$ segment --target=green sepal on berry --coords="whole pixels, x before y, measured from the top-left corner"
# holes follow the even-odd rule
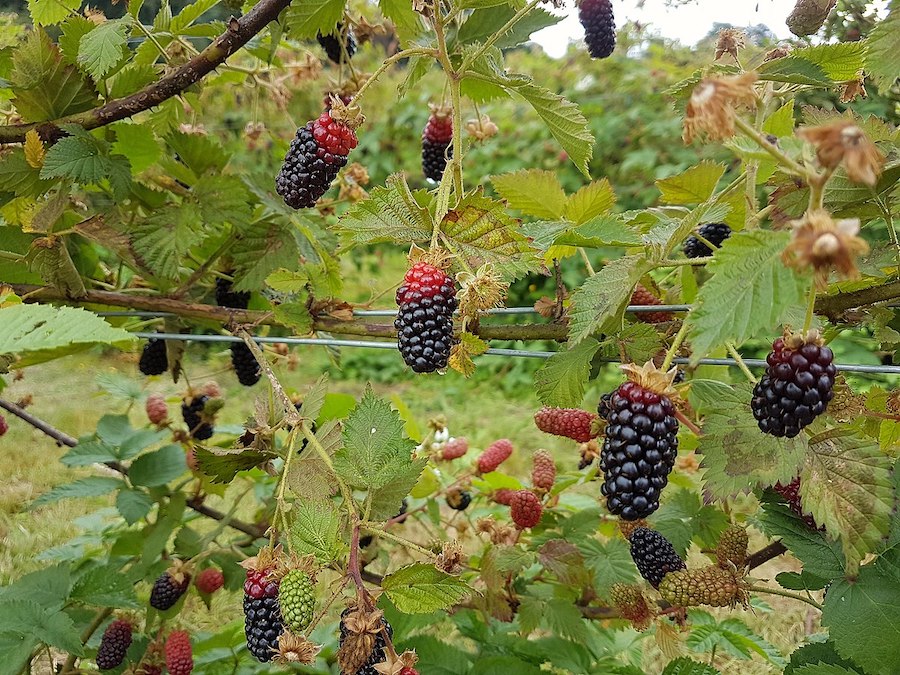
[[[674,606],[687,607],[705,605],[717,607],[732,607],[738,604],[747,605],[749,600],[747,586],[739,572],[714,566],[690,570],[686,569],[668,573],[659,585],[658,589],[662,598]]]
[[[279,590],[279,602],[281,609],[283,624],[295,634],[302,634],[309,625],[313,618],[316,604],[314,578],[307,572],[301,569],[291,569],[281,580]]]

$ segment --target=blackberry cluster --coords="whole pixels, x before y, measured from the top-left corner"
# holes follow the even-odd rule
[[[249,650],[254,657],[261,662],[270,662],[277,650],[279,636],[284,632],[278,596],[279,592],[278,584],[267,579],[267,571],[248,570],[247,577],[244,587],[243,609],[245,617],[245,633]]]
[[[231,352],[231,361],[239,382],[244,386],[253,386],[260,380],[261,374],[261,370],[255,357],[247,345],[242,342],[240,343],[232,343],[230,348]]]
[[[648,390],[633,382],[626,382],[619,387],[611,397],[605,438],[601,453],[600,467],[604,474],[604,481],[601,487],[602,494],[607,497],[607,507],[611,513],[629,521],[646,517],[658,509],[660,494],[675,463],[678,445],[676,434],[678,427],[674,406],[667,396]]]
[[[660,533],[645,527],[637,527],[630,537],[630,549],[631,555],[642,577],[650,583],[654,588],[658,588],[664,577],[671,572],[686,569],[685,563],[677,553],[671,543]]]
[[[343,26],[338,24],[333,33],[327,35],[317,34],[317,40],[325,52],[328,59],[339,65],[343,62],[343,52],[341,42],[341,36],[343,33]],[[348,29],[346,33],[346,37],[344,45],[346,50],[347,59],[352,58],[357,49],[357,42],[354,33]]]
[[[805,342],[797,348],[790,348],[782,337],[773,342],[773,349],[767,357],[767,368],[765,374],[754,387],[751,408],[760,430],[773,436],[792,438],[796,436],[818,416],[822,414],[834,395],[833,390],[836,372],[832,351],[815,340]]]
[[[121,665],[132,642],[132,625],[126,621],[120,620],[114,620],[107,627],[102,636],[95,660],[99,671],[111,670]]]
[[[585,42],[591,57],[600,59],[609,57],[613,53],[616,43],[615,22],[611,0],[582,0],[579,7],[579,18],[585,32]]]
[[[723,223],[709,223],[703,225],[699,228],[698,233],[704,239],[718,247],[732,234],[731,228],[727,225]],[[690,236],[683,244],[683,251],[688,258],[696,258],[705,257],[713,255],[713,251],[704,243],[694,236]]]
[[[386,643],[381,632],[375,635],[375,643],[372,652],[364,665],[357,670],[355,674],[347,673],[341,675],[378,675],[378,671],[375,670],[374,666],[385,661],[386,657],[385,653]],[[342,646],[349,633],[344,623],[346,617],[351,611],[350,607],[341,612],[339,647]],[[393,630],[391,625],[386,619],[382,617],[381,621],[388,635],[393,639]]]
[[[248,307],[251,295],[249,291],[234,291],[232,282],[228,280],[217,277],[215,281],[215,296],[216,302],[219,306],[240,309],[245,309]],[[228,273],[232,275],[233,271]]]
[[[313,207],[318,199],[326,192],[342,167],[346,165],[349,152],[358,145],[354,131],[344,124],[333,119],[330,111],[326,111],[317,119],[298,129],[287,153],[281,169],[276,178],[276,190],[288,206],[296,209]]]
[[[147,375],[159,375],[167,371],[168,367],[166,344],[165,340],[154,338],[150,338],[144,347],[139,360],[139,369],[142,374]]]
[[[453,280],[442,270],[428,263],[418,262],[407,272],[403,283],[396,292],[396,301],[400,309],[394,324],[398,332],[398,347],[405,362],[416,373],[433,372],[447,367],[453,342],[453,314],[458,304]]]
[[[205,440],[210,438],[214,432],[212,425],[203,421],[201,416],[206,403],[210,399],[205,394],[191,399],[185,399],[182,403],[182,417],[189,430],[190,435],[197,440]]]
[[[167,572],[165,572],[157,578],[152,588],[150,598],[150,605],[156,609],[161,611],[165,611],[173,607],[187,590],[190,582],[190,575],[185,574],[184,579],[180,584]]]
[[[423,131],[422,140],[422,167],[425,177],[436,182],[441,180],[448,158],[452,157],[452,148],[451,144],[453,128],[452,123],[452,118],[448,113],[436,112],[431,114]]]

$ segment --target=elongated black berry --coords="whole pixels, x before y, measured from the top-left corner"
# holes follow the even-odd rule
[[[456,291],[453,281],[443,270],[424,262],[417,262],[406,274],[403,285],[398,288],[395,298],[400,309],[394,324],[398,332],[398,346],[406,364],[418,373],[433,372],[447,367],[453,342],[453,313],[457,307]]]
[[[204,395],[182,402],[182,417],[192,437],[199,440],[205,440],[211,437],[214,431],[213,427],[202,419],[202,413],[209,397]]]
[[[328,59],[336,64],[340,64],[344,59],[344,53],[341,46],[341,35],[344,33],[342,24],[338,24],[333,33],[326,35],[319,33],[317,35],[317,40],[325,52]],[[357,42],[354,33],[349,28],[346,32],[345,45],[347,59],[352,58],[357,49]]]
[[[668,573],[687,568],[685,564],[672,545],[664,536],[654,530],[638,526],[632,533],[630,537],[630,549],[631,555],[642,577],[650,583],[654,588],[658,588],[660,583]]]
[[[217,277],[215,281],[215,293],[216,303],[223,307],[242,309],[247,309],[251,294],[247,291],[234,291],[232,282],[228,280]]]
[[[276,653],[279,637],[283,631],[283,626],[278,597],[268,597],[254,598],[249,595],[245,595],[243,603],[243,609],[245,617],[245,633],[249,650],[256,659],[262,662],[269,662]]]
[[[773,344],[773,349],[767,357],[767,372],[754,387],[751,408],[760,430],[773,436],[792,438],[825,411],[834,394],[833,390],[836,371],[833,361],[833,352],[816,338],[803,342],[792,337],[788,342],[798,341],[793,349],[784,338],[777,338]]]
[[[378,671],[375,670],[374,666],[385,661],[386,657],[385,651],[386,647],[386,642],[382,633],[378,632],[375,636],[375,640],[373,649],[369,657],[364,665],[354,673],[345,673],[342,675],[378,675]],[[349,634],[344,622],[351,609],[347,608],[341,613],[339,645],[343,645],[344,641]],[[390,624],[386,619],[382,617],[381,621],[388,635],[393,638],[393,630]]]
[[[139,362],[139,371],[145,375],[159,375],[165,372],[168,368],[168,364],[166,346],[165,340],[154,338],[150,338],[144,347]]]
[[[600,492],[607,497],[607,508],[611,513],[629,521],[647,517],[658,509],[660,494],[674,465],[678,446],[677,435],[678,425],[673,404],[667,396],[646,389],[634,382],[629,381],[621,385],[613,394],[609,402],[608,423],[602,449],[600,466],[605,476]]]
[[[247,345],[242,342],[240,343],[232,343],[231,348],[231,361],[238,379],[241,384],[245,386],[253,386],[258,382],[261,376],[261,372],[259,364]]]
[[[452,117],[448,111],[439,109],[431,114],[423,131],[422,140],[422,166],[425,177],[436,182],[441,180],[448,158],[452,157],[452,148],[451,143],[453,130],[452,123]]]
[[[723,223],[710,223],[702,225],[697,232],[704,239],[717,247],[721,246],[725,239],[729,238],[732,232],[731,228],[727,225]],[[708,246],[695,236],[690,236],[685,241],[683,245],[683,251],[688,258],[697,258],[710,256],[714,253]]]
[[[113,620],[104,632],[96,656],[96,662],[98,669],[102,671],[114,669],[121,665],[132,642],[132,625],[125,620]]]
[[[182,595],[187,591],[190,581],[190,575],[185,574],[182,582],[178,583],[168,572],[165,572],[156,579],[151,591],[150,600],[150,605],[156,609],[163,611],[167,610],[174,606]]]
[[[611,0],[582,0],[579,7],[579,18],[585,32],[585,42],[591,56],[600,59],[608,57],[613,53],[616,43],[615,22]]]

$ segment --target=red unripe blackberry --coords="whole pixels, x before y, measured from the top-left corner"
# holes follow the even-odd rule
[[[462,437],[460,438],[450,438],[447,442],[441,449],[440,454],[440,458],[444,460],[451,460],[459,458],[465,455],[468,450],[468,442],[466,438]]]
[[[416,262],[405,275],[404,282],[396,291],[396,299],[399,309],[394,325],[398,332],[398,348],[405,362],[416,373],[432,372],[446,368],[454,341],[453,334],[453,313],[458,305],[454,282],[444,271],[426,262]]]
[[[217,277],[215,281],[215,296],[216,302],[219,306],[240,309],[246,309],[249,304],[251,293],[248,291],[234,291],[232,282],[226,279]],[[233,270],[228,273],[233,275]]]
[[[161,425],[166,421],[168,412],[165,398],[160,394],[153,394],[147,397],[145,404],[145,411],[150,422],[155,425]]]
[[[243,604],[245,619],[245,633],[249,650],[256,659],[262,662],[268,662],[273,658],[277,650],[279,636],[284,632],[278,597],[279,589],[278,582],[269,578],[270,569],[248,569],[244,587],[245,594]]]
[[[655,306],[663,304],[661,300],[654,295],[642,285],[638,284],[632,295],[630,305],[649,306]],[[640,321],[653,324],[670,321],[674,319],[674,314],[670,312],[639,312],[635,313],[635,317]]]
[[[796,476],[787,486],[777,482],[773,487],[774,491],[783,497],[792,511],[797,515],[801,517],[806,525],[812,529],[818,529],[818,525],[809,513],[804,511],[801,503],[800,490],[801,481],[799,476]]]
[[[252,352],[247,345],[242,342],[234,342],[230,346],[232,364],[239,382],[244,386],[253,386],[260,380],[261,374],[261,370],[258,362]]]
[[[596,418],[596,414],[580,409],[545,407],[535,414],[534,418],[536,426],[543,432],[572,439],[582,443],[590,441],[595,435],[592,431],[592,427]]]
[[[655,589],[667,574],[687,567],[672,545],[662,534],[648,528],[640,527],[634,530],[630,537],[630,549],[631,555],[642,577],[650,583]]]
[[[168,637],[164,647],[166,667],[168,671],[169,675],[189,675],[193,669],[192,649],[188,632],[177,630],[171,632]]]
[[[0,437],[6,434],[8,430],[8,425],[4,417],[0,414]]]
[[[515,492],[511,499],[510,510],[511,518],[519,529],[526,529],[534,527],[540,522],[543,508],[539,498],[534,493],[529,490],[520,490]]]
[[[190,435],[197,440],[205,440],[210,438],[214,432],[213,426],[203,420],[201,416],[209,396],[204,395],[190,399],[185,399],[182,403],[182,417],[189,430]]]
[[[123,620],[113,620],[103,633],[96,657],[96,663],[99,670],[112,670],[122,664],[132,641],[132,627],[130,623]]]
[[[341,37],[343,34],[343,26],[339,23],[331,34],[325,35],[317,33],[317,40],[325,52],[328,59],[336,64],[340,65],[344,58],[341,42]],[[357,49],[357,42],[354,34],[352,30],[348,28],[344,42],[346,50],[346,57],[348,61],[355,53]]]
[[[482,474],[494,471],[507,459],[511,456],[513,449],[512,443],[507,439],[500,439],[491,444],[481,453],[476,462],[478,472]]]
[[[556,474],[556,467],[552,456],[547,450],[537,450],[533,456],[532,483],[534,488],[541,490],[547,491],[551,490],[555,482]]]
[[[510,506],[512,502],[513,497],[518,490],[507,488],[499,488],[493,492],[491,497],[493,501],[499,504]]]
[[[195,584],[199,591],[206,594],[211,594],[222,588],[224,584],[224,575],[220,569],[211,567],[203,570],[198,574],[195,580]]]
[[[179,583],[167,570],[156,579],[152,588],[150,598],[150,605],[156,609],[162,611],[168,610],[176,604],[181,597],[187,590],[191,579],[190,575],[186,573],[182,573],[183,580]]]
[[[448,158],[452,158],[452,118],[449,111],[437,110],[431,114],[422,134],[422,166],[425,177],[436,182],[441,180]]]
[[[386,657],[385,651],[386,647],[386,642],[381,631],[375,634],[374,648],[363,666],[358,669],[355,674],[351,673],[345,673],[342,675],[379,675],[374,666],[385,661]],[[347,608],[342,612],[339,627],[340,634],[339,639],[339,646],[343,646],[343,644],[350,632],[345,625],[346,616],[352,612],[351,608]],[[382,616],[381,621],[388,636],[393,637],[393,630],[391,624]]]
[[[326,111],[317,119],[298,129],[287,153],[281,169],[276,179],[276,190],[288,206],[296,209],[312,207],[328,189],[342,167],[346,165],[349,152],[357,146],[357,139],[354,131],[346,125],[333,119],[330,111]]]
[[[248,569],[246,573],[246,578],[244,584],[244,593],[254,599],[269,597],[277,597],[279,587],[278,582],[270,578],[270,569],[257,570],[255,569]]]
[[[660,494],[675,463],[678,445],[677,437],[678,425],[673,404],[667,396],[645,388],[635,382],[629,381],[621,385],[614,393],[610,401],[611,408],[600,460],[600,467],[604,474],[604,481],[601,487],[602,494],[607,497],[607,509],[625,520],[635,520],[646,517],[658,509]]]
[[[791,335],[787,340],[778,337],[773,344],[773,349],[767,357],[767,368],[765,374],[754,387],[751,408],[760,430],[773,436],[792,438],[796,436],[818,416],[822,414],[834,395],[833,390],[836,372],[832,351],[815,336],[806,342]]]
[[[723,223],[709,223],[703,225],[699,228],[698,233],[704,239],[717,247],[721,247],[722,243],[731,235],[732,231],[730,227]],[[708,246],[695,236],[691,236],[683,243],[683,251],[688,258],[697,258],[711,256],[714,252]]]
[[[470,492],[463,490],[456,490],[449,492],[446,498],[447,504],[450,508],[459,511],[463,511],[470,505],[472,498]]]
[[[401,670],[399,674],[400,675],[419,675],[419,673],[416,669],[407,666],[402,669]]]
[[[150,338],[144,346],[142,353],[139,360],[139,369],[142,374],[147,375],[159,375],[167,371],[168,365],[166,346],[165,340]]]
[[[616,43],[615,22],[611,0],[581,0],[579,8],[579,18],[585,32],[585,42],[591,56],[600,59],[608,57],[613,53]]]

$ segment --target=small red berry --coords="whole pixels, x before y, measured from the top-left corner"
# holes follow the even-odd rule
[[[494,491],[492,495],[492,500],[497,503],[508,506],[512,504],[512,499],[517,490],[506,488],[501,488]]]
[[[444,460],[452,460],[464,456],[468,450],[468,439],[464,438],[451,438],[441,449],[440,458]]]
[[[8,429],[8,425],[5,419],[1,414],[0,416],[0,437],[1,437],[7,433]]]
[[[537,489],[547,491],[551,490],[554,484],[556,476],[556,467],[552,456],[547,450],[539,450],[534,453],[533,459],[532,480],[533,487]]]
[[[572,439],[581,443],[588,442],[597,435],[592,432],[592,427],[597,418],[596,414],[584,410],[548,407],[544,407],[534,415],[535,425],[543,432]]]
[[[501,439],[496,441],[486,448],[477,459],[477,466],[478,472],[482,474],[494,471],[507,459],[511,456],[513,449],[512,443],[507,439]]]
[[[149,421],[153,424],[158,426],[164,424],[167,418],[167,405],[164,397],[160,394],[153,394],[147,397],[145,404],[145,410]]]
[[[166,667],[170,675],[189,675],[192,671],[193,667],[192,650],[189,636],[187,632],[178,630],[169,634],[164,647]]]
[[[211,567],[200,572],[196,578],[195,584],[202,593],[211,594],[220,589],[224,584],[224,575],[220,569]]]
[[[798,475],[788,484],[776,483],[772,488],[785,499],[790,509],[797,515],[801,517],[806,525],[812,529],[818,529],[818,525],[809,513],[804,511],[801,503],[800,490],[801,480]]]
[[[399,675],[419,675],[419,672],[415,669],[409,666],[405,667],[400,671]]]
[[[519,529],[527,529],[536,526],[541,520],[543,508],[539,499],[534,493],[528,490],[519,490],[513,495],[511,503],[511,517],[513,521]]]
[[[277,597],[278,593],[278,584],[276,581],[269,579],[270,569],[258,570],[248,569],[244,586],[244,590],[245,594],[255,599],[266,597]]]
[[[661,300],[654,295],[646,288],[642,285],[638,284],[631,298],[630,304],[641,306],[654,306],[663,304]],[[670,312],[641,312],[636,314],[636,318],[642,322],[654,324],[670,321],[674,319],[674,314]]]

